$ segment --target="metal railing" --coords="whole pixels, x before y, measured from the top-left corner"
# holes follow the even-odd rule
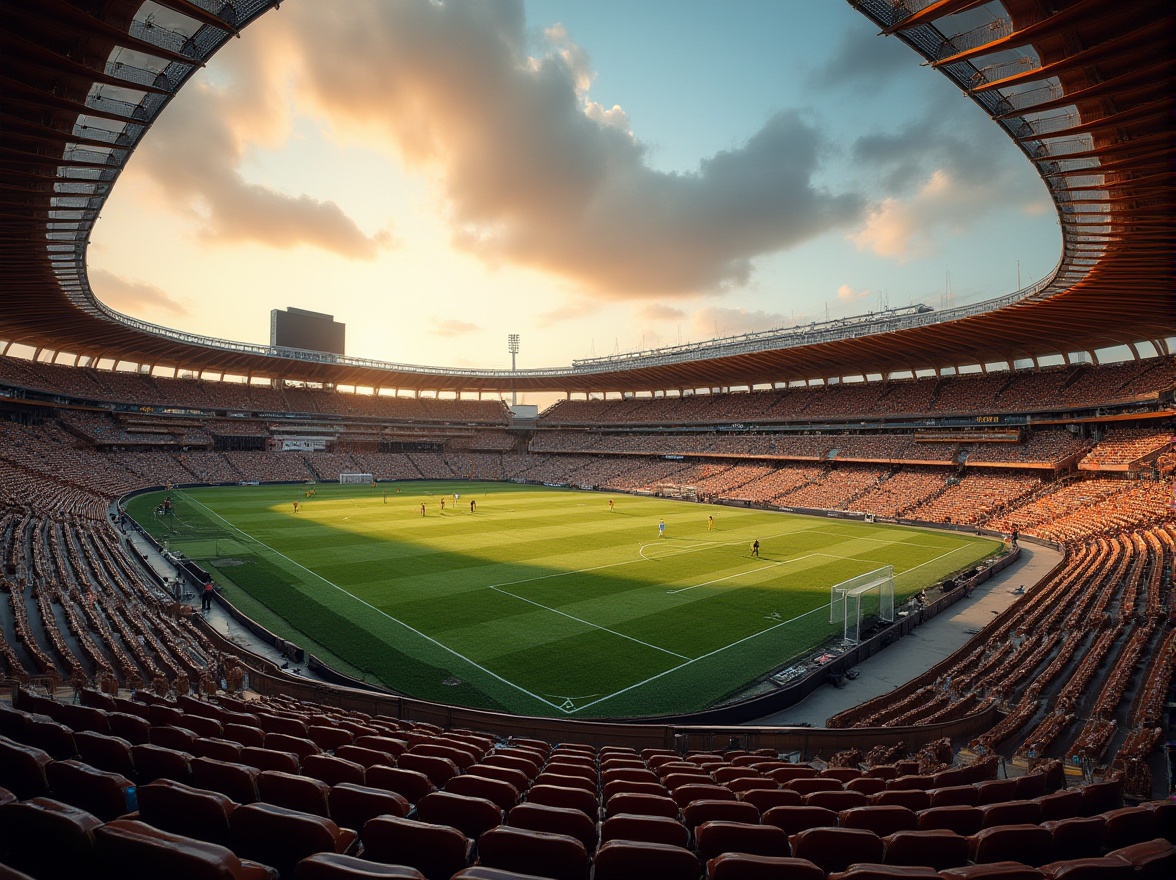
[[[1010,18],[1005,17],[994,20],[971,30],[951,37],[941,46],[937,58],[940,59],[981,47],[1000,39],[1010,36],[1014,31],[1013,23]]]

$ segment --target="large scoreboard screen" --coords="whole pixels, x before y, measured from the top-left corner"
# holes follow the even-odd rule
[[[270,344],[277,347],[291,348],[345,355],[345,324],[338,322],[330,315],[290,307],[284,310],[275,309],[271,311]]]

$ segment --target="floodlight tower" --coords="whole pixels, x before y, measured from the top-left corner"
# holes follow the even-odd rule
[[[519,351],[519,334],[513,333],[508,335],[508,349],[511,355],[512,361],[512,373],[516,371],[516,356]],[[512,375],[511,389],[512,405],[513,408],[517,403],[516,394],[514,387],[514,380]]]

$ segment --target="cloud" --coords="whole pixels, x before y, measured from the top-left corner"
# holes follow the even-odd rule
[[[279,146],[290,134],[289,108],[277,84],[282,66],[269,64],[266,41],[248,40],[225,57],[226,79],[219,84],[202,79],[188,85],[181,101],[173,102],[155,124],[132,169],[149,177],[167,203],[196,218],[199,238],[210,243],[254,242],[277,248],[312,245],[352,259],[369,260],[396,241],[389,230],[368,237],[334,201],[317,199],[307,194],[289,194],[246,180],[240,170],[248,148],[257,145]]]
[[[706,307],[692,312],[691,319],[695,336],[699,338],[715,338],[776,329],[789,326],[800,321],[803,316],[794,318],[781,314],[743,308]]]
[[[871,295],[871,291],[867,289],[860,290],[856,290],[847,284],[843,284],[838,287],[836,294],[837,299],[843,302],[853,302],[867,298]]]
[[[934,235],[945,233],[962,234],[973,220],[961,207],[983,197],[983,190],[973,183],[956,181],[945,171],[935,171],[927,183],[914,197],[907,199],[887,198],[870,212],[863,227],[849,236],[859,249],[871,251],[879,256],[893,258],[902,263],[931,254]]]
[[[137,312],[145,310],[152,310],[169,313],[174,316],[186,316],[190,313],[185,306],[174,299],[163,289],[147,283],[131,281],[104,269],[96,268],[88,270],[88,276],[96,294],[100,300],[115,309],[124,312]]]
[[[856,193],[830,193],[813,182],[826,145],[817,129],[796,112],[778,112],[742,144],[704,159],[693,173],[662,173],[645,164],[646,147],[634,137],[622,107],[606,109],[590,100],[591,62],[562,27],[549,28],[536,55],[529,45],[521,0],[451,3],[404,0],[394,3],[354,2],[343,17],[329,4],[292,4],[271,27],[268,77],[294,87],[293,103],[316,111],[339,137],[377,132],[404,161],[431,174],[444,196],[453,245],[492,264],[505,262],[558,275],[601,297],[699,294],[748,283],[756,257],[782,250],[861,219],[866,203]]]
[[[856,89],[875,92],[896,76],[909,71],[915,67],[912,51],[895,38],[880,39],[870,26],[853,28],[846,32],[839,43],[830,53],[825,63],[811,72],[807,80],[816,88],[829,89],[852,85]]]
[[[566,321],[578,319],[596,314],[600,309],[600,305],[592,300],[588,299],[573,299],[565,304],[540,314],[536,316],[536,322],[540,328],[547,328]]]
[[[636,311],[639,317],[650,320],[668,320],[684,318],[687,314],[684,310],[661,303],[648,303]]]
[[[433,319],[433,328],[430,332],[434,335],[445,337],[455,337],[480,331],[481,329],[479,325],[464,321],[453,319],[443,320]]]

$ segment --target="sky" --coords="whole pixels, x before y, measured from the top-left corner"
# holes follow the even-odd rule
[[[846,2],[649,0],[462,0],[288,0],[231,40],[167,107],[130,160],[96,224],[88,256],[92,287],[106,304],[133,317],[214,337],[268,343],[270,309],[292,306],[332,314],[347,325],[347,354],[413,365],[508,368],[507,334],[520,333],[519,368],[569,365],[574,359],[634,351],[918,303],[938,308],[1000,296],[1051,272],[1061,240],[1052,203],[1026,158],[977,105],[895,38],[888,38]],[[155,24],[191,32],[191,21],[147,2]],[[953,33],[992,19],[998,4],[961,16]]]

